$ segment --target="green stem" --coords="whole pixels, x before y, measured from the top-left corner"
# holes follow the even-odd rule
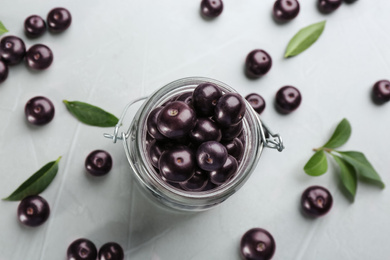
[[[330,148],[321,147],[319,148],[313,148],[313,151],[318,152],[316,151],[324,150],[326,152],[331,153],[333,150],[334,152],[334,150]]]

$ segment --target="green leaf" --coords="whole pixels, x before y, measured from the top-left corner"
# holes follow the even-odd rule
[[[78,120],[88,125],[103,127],[110,127],[115,126],[118,122],[118,118],[111,114],[98,107],[83,102],[75,101],[71,101],[63,100],[69,112],[73,114]]]
[[[382,181],[379,175],[367,159],[363,153],[355,151],[348,151],[344,152],[338,152],[345,160],[355,167],[360,177],[361,177],[378,185],[382,188],[386,187],[385,186],[385,185]]]
[[[332,154],[333,157],[339,166],[340,168],[340,172],[341,182],[353,199],[355,198],[355,196],[357,188],[357,174],[355,168],[347,161],[341,157],[340,157],[336,155]]]
[[[319,150],[311,157],[304,167],[304,170],[308,175],[313,176],[319,176],[323,174],[327,171],[328,165],[326,156],[324,151],[323,150]]]
[[[8,31],[5,27],[1,21],[0,22],[0,35],[4,34],[4,33],[8,32]]]
[[[326,21],[321,21],[323,22],[316,23],[308,26],[302,29],[295,34],[288,44],[285,54],[285,58],[297,55],[304,51],[312,45],[317,40],[324,30]]]
[[[40,169],[19,186],[13,193],[6,198],[3,198],[3,200],[14,201],[21,200],[26,197],[30,195],[37,195],[45,190],[49,185],[52,181],[56,175],[58,170],[58,164],[61,158],[60,156],[56,161],[49,162]]]
[[[331,137],[323,147],[330,148],[336,148],[341,146],[347,142],[351,134],[351,126],[347,119],[344,118],[338,125],[335,130],[332,136]]]

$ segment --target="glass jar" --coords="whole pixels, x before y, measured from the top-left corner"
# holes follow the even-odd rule
[[[192,91],[201,83],[210,82],[219,86],[224,93],[238,93],[234,89],[219,81],[208,78],[192,77],[177,80],[166,85],[161,88],[148,97],[138,99],[128,104],[114,131],[114,135],[104,134],[115,141],[120,138],[123,142],[125,152],[130,165],[134,173],[135,178],[143,191],[159,204],[175,209],[185,211],[201,211],[209,209],[223,202],[241,188],[255,168],[264,147],[276,148],[281,152],[284,147],[280,136],[272,134],[269,129],[265,132],[265,127],[261,121],[257,113],[252,109],[251,105],[247,102],[245,115],[243,119],[243,127],[245,142],[245,151],[236,174],[229,180],[225,183],[211,190],[205,191],[185,191],[172,186],[162,179],[152,166],[148,155],[146,138],[147,132],[146,122],[149,114],[153,109],[171,100],[181,94]],[[123,132],[119,137],[119,129],[127,110],[133,103],[146,99],[137,112],[127,132]]]

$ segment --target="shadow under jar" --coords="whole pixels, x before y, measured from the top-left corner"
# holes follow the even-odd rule
[[[218,205],[228,198],[241,188],[255,168],[262,152],[264,146],[277,149],[280,151],[284,149],[282,141],[279,135],[273,135],[271,143],[265,136],[264,127],[259,117],[246,100],[246,111],[243,120],[243,135],[245,139],[244,153],[238,167],[236,174],[226,182],[219,186],[209,190],[203,191],[189,191],[181,189],[179,185],[174,186],[163,180],[151,163],[151,160],[148,155],[147,138],[147,120],[151,111],[156,108],[185,93],[192,92],[199,84],[209,82],[216,84],[222,90],[223,94],[230,93],[237,93],[234,89],[223,83],[209,78],[192,77],[177,80],[164,86],[146,98],[141,98],[133,102],[146,99],[137,112],[127,132],[122,132],[120,137],[117,131],[121,124],[121,120],[132,103],[129,103],[115,129],[114,135],[105,134],[105,137],[115,140],[122,139],[126,155],[140,189],[155,201],[159,205],[163,205],[171,209],[196,212],[206,210]]]

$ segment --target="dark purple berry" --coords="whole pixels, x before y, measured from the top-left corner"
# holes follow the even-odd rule
[[[178,96],[175,100],[176,101],[182,101],[186,103],[187,105],[192,106],[192,92],[186,92]]]
[[[317,217],[325,215],[331,208],[333,203],[333,199],[331,194],[326,188],[319,186],[311,186],[305,190],[302,194],[301,199],[301,204],[303,212],[313,217]]]
[[[204,188],[203,187],[202,191],[209,191],[214,189],[218,187],[219,186],[215,184],[210,181],[208,181],[208,182]]]
[[[298,108],[300,104],[302,99],[300,91],[296,88],[292,86],[285,86],[281,88],[280,88],[276,94],[276,100],[275,105],[278,111],[283,114],[287,114],[293,111]]]
[[[221,143],[226,147],[228,154],[234,157],[238,161],[240,161],[242,159],[244,152],[244,146],[242,142],[239,138],[234,138],[233,140]]]
[[[8,67],[1,59],[0,62],[0,83],[4,82],[7,79],[8,75]]]
[[[206,171],[213,171],[222,168],[225,163],[228,156],[227,150],[226,149],[221,143],[214,141],[209,141],[201,144],[198,148],[196,154],[196,158],[198,166],[202,169]]]
[[[28,37],[34,38],[43,35],[46,31],[46,24],[42,17],[41,17],[37,15],[32,15],[25,19],[24,25],[25,33]]]
[[[151,111],[148,117],[147,122],[147,130],[150,135],[151,136],[157,140],[163,140],[167,139],[165,136],[160,133],[157,127],[157,119],[160,112],[163,108],[162,106],[158,107],[157,107]]]
[[[47,24],[50,31],[56,33],[62,32],[66,30],[71,24],[72,18],[70,13],[67,9],[63,8],[54,8],[48,13],[47,20]]]
[[[222,0],[202,0],[201,3],[201,14],[208,18],[213,18],[218,16],[222,13],[223,9],[223,4]]]
[[[31,99],[26,103],[25,108],[25,115],[28,122],[35,125],[44,125],[50,122],[53,118],[55,113],[55,109],[54,106],[50,100],[45,97],[41,96],[38,96]]]
[[[41,44],[37,44],[32,46],[31,46],[27,52],[25,57],[27,66],[32,69],[38,70],[42,70],[46,69],[52,64],[53,60],[53,54],[50,48],[45,45]]]
[[[23,40],[18,37],[14,36],[6,36],[1,39],[0,44],[0,57],[3,62],[8,65],[15,65],[21,62],[26,52],[26,48],[24,43]]]
[[[67,260],[96,260],[98,254],[97,253],[97,249],[93,242],[89,240],[84,238],[80,238],[72,242],[69,246],[67,250]]]
[[[159,163],[159,167],[160,173],[164,180],[172,182],[183,182],[188,180],[194,175],[195,171],[196,163],[194,153],[191,149],[185,146],[175,146],[163,152],[160,157]]]
[[[209,181],[209,173],[205,171],[198,169],[195,172],[195,173],[190,179],[185,182],[183,182],[179,183],[182,189],[188,191],[202,191],[206,186]]]
[[[373,95],[374,101],[376,101],[378,103],[384,103],[390,101],[390,81],[388,80],[380,80],[375,83],[373,87]]]
[[[212,83],[203,83],[199,85],[194,89],[192,98],[194,107],[197,114],[197,115],[202,116],[212,116],[214,113],[214,111],[220,97],[222,96],[222,92],[218,86]]]
[[[215,141],[219,142],[221,140],[222,134],[220,129],[216,123],[210,119],[208,118],[198,118],[198,119],[194,127],[189,134],[189,136],[192,142],[196,144],[200,144],[207,141]]]
[[[238,167],[238,165],[237,161],[233,156],[229,155],[228,156],[224,164],[220,169],[213,171],[210,172],[210,181],[214,183],[214,184],[221,185],[228,181],[237,171]]]
[[[349,4],[356,2],[358,0],[345,0],[343,1]]]
[[[274,254],[276,246],[275,241],[273,237],[267,230],[260,228],[254,228],[249,230],[242,236],[241,241],[241,254],[244,260],[268,260],[272,258]]]
[[[99,250],[98,256],[98,260],[123,260],[124,258],[124,252],[121,246],[117,243],[113,242],[111,242],[104,244]]]
[[[166,150],[168,149],[166,144],[158,142],[155,140],[156,141],[152,142],[148,150],[149,157],[151,161],[151,163],[154,167],[159,168],[159,167],[158,163],[162,153]]]
[[[220,98],[215,108],[215,119],[217,123],[223,127],[229,127],[238,123],[243,119],[246,109],[246,105],[244,100],[239,94],[235,93],[227,93]]]
[[[229,126],[231,127],[223,128],[221,129],[222,135],[222,140],[225,141],[233,140],[235,138],[241,133],[243,129],[243,124],[241,120],[240,122],[234,125]]]
[[[99,177],[105,175],[111,170],[112,166],[112,159],[111,155],[107,152],[103,150],[96,150],[92,152],[86,157],[85,163],[85,167],[86,169],[91,175]]]
[[[318,7],[321,12],[325,13],[329,13],[334,11],[337,9],[338,9],[342,2],[342,0],[318,0]]]
[[[250,77],[256,78],[265,75],[271,68],[272,64],[272,60],[269,54],[263,50],[259,49],[255,49],[248,54],[246,58],[245,66],[246,70],[246,74]]]
[[[265,99],[264,101],[263,97],[256,93],[250,93],[252,94],[248,94],[245,98],[256,112],[259,114],[261,114],[264,110],[266,106]]]
[[[299,2],[296,0],[276,0],[273,9],[273,14],[274,18],[278,21],[284,22],[289,21],[293,19],[298,15],[300,8]]]
[[[166,105],[160,112],[157,118],[157,127],[160,133],[169,138],[176,139],[182,138],[190,132],[194,126],[196,122],[196,116],[194,110],[185,103],[181,101],[175,101]]]
[[[23,224],[27,226],[34,227],[38,226],[44,223],[48,218],[50,214],[50,209],[49,205],[45,199],[37,195],[32,195],[23,199],[20,203],[17,210],[19,221]]]

